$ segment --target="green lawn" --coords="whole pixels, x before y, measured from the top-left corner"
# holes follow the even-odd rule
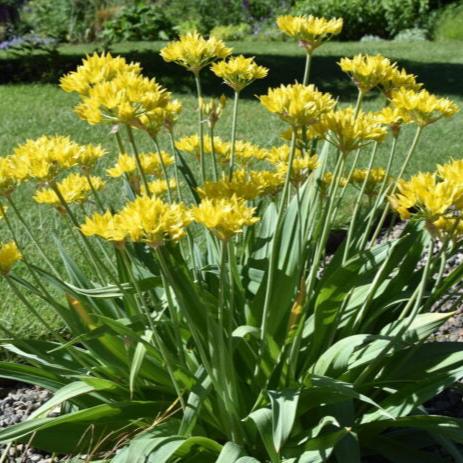
[[[371,42],[367,43],[330,43],[321,48],[313,64],[313,81],[323,90],[331,91],[343,103],[352,103],[356,96],[354,87],[339,70],[336,64],[340,57],[361,53],[380,53],[397,60],[411,72],[416,73],[429,90],[451,98],[463,107],[463,56],[459,44]],[[77,141],[103,143],[111,153],[105,164],[111,163],[117,150],[107,126],[90,126],[79,120],[72,110],[77,97],[62,92],[56,84],[18,83],[0,85],[0,141],[1,153],[8,154],[16,144],[43,134],[68,134]],[[293,43],[278,43],[244,42],[232,44],[237,52],[255,55],[258,62],[271,68],[269,77],[251,87],[244,95],[240,104],[238,136],[266,146],[278,144],[283,125],[260,106],[254,95],[264,93],[267,87],[290,82],[302,76],[304,56]],[[176,130],[179,136],[192,133],[195,129],[195,101],[190,77],[176,66],[163,63],[158,56],[159,43],[129,43],[114,47],[114,53],[123,53],[131,59],[140,60],[148,75],[155,76],[172,91],[184,104],[185,110]],[[426,129],[408,173],[430,169],[452,157],[463,157],[461,138],[463,117],[461,113],[451,120],[439,122]],[[44,246],[53,258],[57,258],[56,247],[52,239],[53,232],[62,237],[71,248],[78,261],[85,260],[73,243],[71,237],[55,214],[46,207],[39,207],[31,201],[32,187],[26,187],[16,194],[15,198],[30,222],[34,234],[41,236]],[[1,304],[0,322],[21,333],[38,334],[43,332],[20,307],[19,302],[4,285],[0,284]],[[92,51],[92,46],[67,46],[62,48],[59,61],[52,64],[71,70],[79,61],[81,56]],[[29,66],[31,74],[22,75],[20,80],[34,75],[33,68],[39,69],[47,64],[43,56],[35,56],[28,62],[12,58],[1,52],[0,65],[5,64],[9,70]],[[415,131],[411,128],[405,128],[401,137],[394,167],[396,172]],[[206,94],[213,95],[229,92],[217,79],[205,75],[204,81]],[[219,124],[218,134],[228,137],[231,115],[229,106]],[[379,108],[385,101],[378,95],[373,95],[366,100],[366,109]],[[146,150],[152,148],[146,139],[139,137],[140,146]],[[381,151],[378,163],[384,164],[387,145]],[[19,225],[15,223],[19,233],[28,241]],[[28,250],[38,259],[33,247],[29,244]],[[32,299],[33,303],[41,308],[40,302]],[[56,72],[49,80],[56,80]],[[2,227],[3,236],[8,235]]]

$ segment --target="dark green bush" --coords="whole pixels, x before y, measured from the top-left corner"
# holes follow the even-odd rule
[[[341,38],[347,40],[356,40],[366,35],[373,35],[385,38],[390,38],[396,35],[400,31],[417,27],[423,27],[427,25],[427,18],[430,8],[430,0],[298,0],[293,11],[298,14],[310,14],[327,17],[344,17],[345,25]]]
[[[461,2],[449,6],[442,11],[437,18],[434,29],[434,38],[437,40],[463,40],[463,2]]]
[[[120,41],[155,40],[165,40],[171,38],[174,34],[173,25],[166,15],[161,5],[153,4],[149,4],[145,2],[138,2],[130,6],[123,7],[115,18],[106,22],[101,35],[104,39],[115,42]]]

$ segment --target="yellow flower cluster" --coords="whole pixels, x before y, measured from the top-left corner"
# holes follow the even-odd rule
[[[179,241],[185,234],[185,228],[191,221],[191,215],[183,204],[169,204],[156,197],[140,196],[126,205],[120,212],[114,215],[107,211],[103,214],[95,213],[92,217],[87,217],[85,222],[81,227],[82,233],[87,236],[99,236],[107,240],[119,242],[126,240],[145,243],[153,247],[161,246],[167,241]]]
[[[204,118],[207,120],[209,127],[214,128],[216,124],[222,115],[224,109],[226,105],[227,99],[225,95],[221,95],[221,97],[217,99],[212,98],[208,101],[201,99],[201,110]]]
[[[86,177],[76,173],[73,173],[57,183],[56,186],[63,198],[68,204],[77,203],[81,203],[87,200],[88,196],[91,193],[92,187],[96,190],[103,188],[104,184],[103,180],[99,177],[90,176],[91,186],[88,180]],[[50,188],[44,188],[37,191],[34,196],[35,201],[40,204],[47,204],[59,208],[63,207],[56,192]]]
[[[79,166],[83,169],[88,171],[92,169],[98,161],[98,160],[108,153],[99,145],[92,145],[90,144],[82,146],[76,156],[76,161]]]
[[[311,53],[325,41],[338,34],[342,31],[343,23],[343,19],[328,19],[311,16],[292,16],[286,15],[277,18],[277,24],[280,30],[287,35],[296,39],[302,47]]]
[[[247,200],[252,200],[258,197],[276,193],[283,185],[284,177],[279,173],[265,170],[259,171],[249,171],[241,169],[234,172],[232,180],[225,178],[216,182],[208,181],[198,188],[198,192],[202,198],[212,199],[225,198],[229,198],[235,195],[240,198]]]
[[[169,95],[169,99],[165,105],[161,105],[146,113],[141,116],[138,121],[139,123],[138,127],[144,130],[154,138],[158,135],[159,131],[164,127],[171,132],[180,115],[183,108],[181,102],[175,99],[171,101]]]
[[[317,155],[308,156],[304,156],[301,150],[297,149],[293,161],[290,180],[293,184],[298,185],[304,182],[310,173],[317,168],[319,164]],[[290,148],[288,145],[283,145],[278,147],[275,147],[269,150],[267,160],[276,167],[278,174],[284,179],[287,174],[289,166]]]
[[[141,125],[140,117],[165,107],[169,101],[170,94],[153,79],[149,79],[136,73],[122,73],[111,80],[101,82],[90,89],[87,96],[83,97],[82,101],[75,109],[80,118],[91,124],[107,123],[112,124],[123,123],[137,126]]]
[[[229,59],[228,61],[221,61],[213,64],[211,67],[212,72],[219,77],[223,79],[224,83],[231,87],[235,92],[239,92],[249,85],[257,79],[261,79],[266,77],[268,73],[268,69],[255,63],[254,58],[247,58],[241,55]]]
[[[237,160],[246,163],[252,160],[262,160],[266,158],[266,150],[249,142],[241,140],[237,140],[235,143],[235,155]],[[212,145],[212,139],[208,136],[204,136],[203,141],[205,154],[212,154],[213,151],[221,162],[228,163],[231,153],[231,143],[223,141],[220,137],[214,136]],[[200,155],[200,143],[198,135],[192,135],[179,139],[175,144],[176,148],[181,151],[194,155],[198,160]]]
[[[15,189],[21,179],[18,175],[17,167],[11,156],[0,157],[0,195],[7,196],[11,194]]]
[[[399,112],[405,121],[409,122],[411,121],[422,127],[430,124],[444,117],[451,117],[459,111],[458,105],[446,98],[439,98],[424,90],[417,92],[402,88],[392,93],[391,103]]]
[[[245,200],[234,195],[229,198],[205,199],[196,207],[192,211],[195,221],[203,225],[210,230],[221,240],[227,241],[236,234],[241,232],[245,226],[250,226],[258,222],[258,218],[254,216],[255,209],[247,206]]]
[[[365,191],[364,191],[367,196],[373,196],[377,194],[380,186],[386,179],[386,171],[382,168],[373,168],[371,169],[354,169],[351,176],[350,181],[354,186],[360,186],[366,181],[365,187]]]
[[[321,136],[338,148],[342,154],[346,154],[352,151],[360,148],[373,141],[381,142],[387,134],[387,130],[378,123],[375,114],[361,112],[356,116],[352,107],[347,108],[331,112],[323,115],[320,121],[315,127]]]
[[[17,246],[15,242],[11,241],[10,242],[4,243],[0,245],[0,273],[3,275],[7,275],[15,264],[22,259],[22,255]]]
[[[463,184],[461,180],[463,172],[463,162],[459,160],[439,166],[436,173],[419,173],[407,181],[403,180],[399,181],[397,185],[398,192],[389,198],[392,208],[399,213],[400,217],[405,220],[411,218],[424,220],[430,232],[442,238],[449,236],[455,238],[463,234],[462,216],[463,206]]]
[[[127,154],[120,154],[115,165],[107,170],[107,174],[111,177],[115,178],[126,174],[130,175],[136,172],[137,166],[134,157]],[[141,167],[146,175],[153,175],[160,176],[162,173],[162,167],[158,153],[143,153],[139,154]],[[161,151],[161,157],[165,166],[171,166],[174,162],[174,158],[164,151]]]
[[[394,107],[390,106],[386,106],[381,110],[375,113],[375,117],[377,122],[382,125],[389,127],[394,137],[397,137],[400,131],[401,126],[405,121],[403,113],[398,109]]]
[[[148,188],[151,194],[155,196],[160,196],[166,193],[169,189],[173,189],[177,187],[177,183],[174,178],[167,181],[162,179],[158,179],[152,181],[148,183]],[[146,189],[143,185],[141,188],[141,193],[146,195]]]
[[[28,140],[23,144],[15,148],[13,154],[10,159],[16,170],[15,174],[17,178],[24,180],[29,178],[44,181],[50,181],[61,171],[75,165],[78,161],[82,147],[65,136],[43,136],[33,140]]]
[[[138,74],[142,71],[139,63],[132,63],[128,64],[124,58],[120,57],[112,57],[110,53],[100,55],[95,52],[92,56],[88,56],[83,61],[82,65],[78,66],[76,71],[70,73],[64,76],[60,80],[60,85],[63,90],[67,92],[75,92],[86,97],[92,87],[102,82],[110,81],[122,74],[129,73]]]
[[[268,94],[260,97],[260,101],[267,110],[277,115],[283,120],[295,128],[309,126],[318,122],[321,116],[334,108],[335,102],[329,94],[318,91],[314,85],[304,85],[296,83],[291,85],[286,86],[282,85],[277,88],[269,89]]]
[[[333,183],[334,177],[334,176],[333,172],[326,172],[322,177],[320,180],[320,183],[322,190],[323,193],[326,193],[326,188]],[[345,188],[348,184],[348,179],[342,176],[338,178],[338,186]]]
[[[163,59],[168,62],[174,62],[184,67],[196,75],[206,66],[216,59],[224,59],[230,55],[232,50],[226,46],[221,40],[214,37],[207,39],[204,38],[196,32],[181,35],[177,41],[170,42],[162,49],[160,53]]]
[[[394,89],[401,88],[405,88],[415,90],[419,90],[422,84],[418,84],[414,75],[407,74],[405,70],[399,70],[396,63],[392,63],[389,59],[379,55],[372,56],[359,54],[351,58],[342,58],[339,63],[342,71],[348,74],[361,92],[366,93],[374,88],[379,86],[388,97]]]

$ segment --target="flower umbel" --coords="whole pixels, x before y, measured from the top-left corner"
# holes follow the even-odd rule
[[[184,67],[195,74],[197,74],[206,66],[216,59],[223,59],[229,56],[232,51],[230,48],[226,47],[222,40],[212,37],[206,39],[196,32],[183,35],[176,41],[170,42],[162,49],[160,53],[163,59],[168,62],[174,62]]]
[[[336,19],[328,19],[317,17],[311,15],[307,16],[292,16],[286,15],[277,18],[277,24],[280,30],[287,35],[296,39],[299,43],[307,52],[311,53],[324,42],[339,34],[342,30],[343,22],[342,18]]]
[[[234,195],[229,198],[209,199],[205,199],[196,207],[192,211],[193,217],[196,221],[212,231],[220,240],[228,240],[236,234],[241,232],[245,226],[250,226],[258,222],[258,218],[254,216],[255,208],[248,207],[244,200]]]
[[[228,61],[221,61],[213,64],[211,67],[212,72],[219,77],[236,92],[239,92],[249,85],[255,80],[265,78],[268,73],[268,69],[255,63],[254,58],[247,58],[241,55],[229,59]]]
[[[312,125],[319,121],[321,116],[334,108],[335,102],[330,94],[318,91],[314,85],[304,85],[297,83],[290,85],[277,87],[268,90],[268,94],[260,97],[261,104],[269,111],[276,114],[283,120],[296,128]]]
[[[4,243],[0,245],[0,273],[3,275],[7,275],[15,264],[22,259],[22,255],[14,241],[9,241],[11,242]]]

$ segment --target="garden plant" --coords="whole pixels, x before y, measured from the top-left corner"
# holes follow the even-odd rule
[[[107,153],[98,145],[80,145],[64,136],[45,136],[25,142],[0,161],[0,179],[2,230],[13,237],[0,246],[0,273],[33,317],[47,326],[47,321],[30,300],[34,295],[47,303],[65,327],[65,331],[50,331],[49,339],[23,339],[3,326],[2,348],[23,359],[19,362],[0,361],[0,376],[49,389],[54,395],[24,422],[0,430],[0,442],[22,442],[56,454],[82,455],[84,461],[142,462],[293,463],[384,461],[413,463],[463,461],[463,420],[430,414],[425,403],[463,377],[463,351],[459,343],[431,341],[433,333],[450,318],[462,300],[458,289],[463,273],[463,263],[448,269],[447,262],[462,249],[463,160],[437,166],[435,172],[402,177],[428,126],[453,115],[459,110],[452,101],[429,94],[412,76],[385,57],[361,55],[342,59],[339,64],[359,90],[355,107],[346,106],[309,83],[316,48],[342,31],[342,19],[279,16],[278,27],[306,50],[307,60],[300,82],[271,89],[259,98],[263,107],[287,124],[280,146],[265,149],[238,138],[240,91],[268,73],[251,58],[236,55],[220,40],[189,33],[168,44],[161,52],[163,59],[182,65],[195,81],[198,95],[197,132],[179,140],[174,134],[182,105],[154,80],[143,77],[140,65],[106,54],[88,56],[77,70],[61,78],[62,90],[79,94],[76,114],[91,125],[106,124],[120,154],[104,179],[95,175],[95,167]],[[24,218],[14,195],[25,182],[35,184],[34,200],[69,227],[88,265],[81,269],[57,239],[62,268],[43,251],[44,240]],[[206,100],[201,93],[201,76],[210,70],[233,90],[231,134],[227,141],[214,134],[226,104],[225,98]],[[403,124],[414,124],[417,132],[397,176],[391,173]],[[353,207],[344,241],[333,251],[327,245],[347,196]],[[374,90],[384,93],[384,108],[375,113],[362,110],[363,97]],[[399,233],[387,234],[391,213],[404,221]],[[150,138],[154,151],[144,154],[136,148],[140,136]],[[12,221],[21,223],[29,241],[18,239]],[[41,260],[29,259],[27,246],[36,246]],[[379,155],[388,159],[385,170],[374,166]],[[160,134],[171,140],[167,150],[160,143]],[[455,309],[439,311],[444,302]],[[390,137],[390,150],[383,146]]]

